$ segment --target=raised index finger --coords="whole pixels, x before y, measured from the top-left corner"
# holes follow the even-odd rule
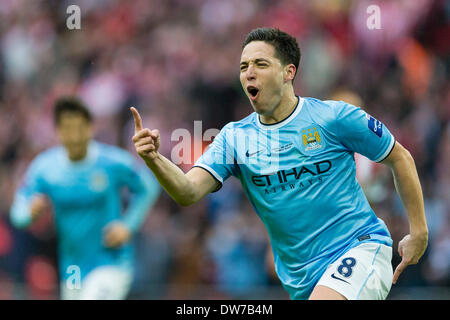
[[[133,107],[130,108],[130,109],[132,113],[134,119],[135,127],[135,134],[140,131],[142,130],[142,119],[138,111]]]

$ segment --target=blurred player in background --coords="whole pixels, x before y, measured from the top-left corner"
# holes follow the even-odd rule
[[[401,146],[383,124],[353,105],[340,101],[324,101],[295,95],[293,85],[300,60],[300,51],[296,39],[278,29],[260,28],[252,31],[244,41],[240,64],[240,78],[241,84],[255,112],[243,119],[226,125],[189,172],[185,173],[159,152],[160,138],[158,130],[143,129],[141,116],[135,108],[131,108],[135,121],[135,134],[132,139],[138,152],[164,188],[175,201],[184,206],[195,203],[211,192],[219,190],[224,181],[232,175],[240,180],[247,196],[268,230],[274,256],[276,273],[292,299],[386,299],[392,285],[407,266],[418,262],[427,247],[428,234],[421,188],[414,162],[409,152]],[[384,222],[376,217],[357,181],[354,157],[355,151],[376,162],[382,162],[392,169],[395,185],[406,210],[410,224],[410,233],[398,244],[402,260],[393,274],[391,262],[392,254],[392,239]]]
[[[142,170],[132,155],[121,149],[93,140],[93,129],[91,115],[81,101],[72,97],[63,97],[56,102],[54,110],[54,119],[59,139],[62,145],[46,150],[34,159],[28,169],[22,184],[16,192],[14,202],[11,208],[11,220],[16,227],[23,228],[32,224],[52,203],[57,232],[59,264],[59,270],[61,278],[61,299],[125,299],[128,293],[133,279],[134,251],[131,241],[133,235],[139,228],[160,193],[160,188],[156,180],[146,170]],[[126,211],[122,214],[122,193],[126,187],[131,195]],[[77,287],[77,272],[80,277]]]

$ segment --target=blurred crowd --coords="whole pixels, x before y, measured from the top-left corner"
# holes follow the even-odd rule
[[[161,134],[161,153],[170,158],[172,148],[180,141],[173,141],[171,134],[176,128],[185,128],[192,132],[194,120],[201,120],[203,130],[222,127],[228,122],[238,120],[252,112],[238,78],[241,45],[247,33],[258,26],[277,27],[296,37],[303,53],[295,83],[296,94],[324,99],[343,99],[356,104],[384,123],[399,141],[414,157],[422,185],[430,237],[428,249],[418,265],[408,267],[391,293],[391,297],[423,298],[407,288],[443,288],[442,293],[450,296],[450,2],[443,0],[346,1],[342,0],[305,1],[295,0],[130,0],[126,1],[104,0],[48,0],[44,1],[2,0],[0,7],[0,299],[56,298],[58,294],[56,239],[50,212],[29,230],[17,230],[9,223],[9,211],[15,191],[29,163],[38,153],[58,143],[52,120],[53,101],[61,95],[75,94],[82,98],[95,115],[96,140],[124,147],[137,156],[132,145],[133,124],[129,106],[135,106],[141,113],[146,127],[159,129]],[[138,299],[199,298],[287,298],[272,270],[267,232],[244,195],[238,181],[231,177],[219,192],[210,195],[194,206],[181,209],[164,192],[136,237],[138,248],[136,278],[130,297]],[[394,241],[393,267],[400,262],[396,245],[408,232],[408,221],[388,169],[357,156],[358,176],[376,214],[386,222]],[[67,6],[77,4],[81,10],[81,30],[71,30],[66,26]],[[370,29],[367,23],[370,4],[380,7],[380,29]],[[192,164],[181,164],[181,168],[186,172]]]

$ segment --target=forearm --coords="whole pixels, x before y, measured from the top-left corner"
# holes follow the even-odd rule
[[[422,191],[415,164],[413,158],[407,151],[403,156],[396,161],[392,163],[391,168],[393,173],[395,186],[403,204],[408,217],[411,235],[426,236],[428,235],[428,230],[426,221]]]
[[[142,119],[139,113],[135,108],[131,107],[130,109],[133,115],[135,123],[135,134],[132,139],[135,145],[136,151],[146,163],[146,165],[150,168],[160,184],[175,201],[182,206],[186,206],[197,202],[207,194],[217,189],[217,182],[210,174],[199,168],[193,168],[186,174],[173,163],[158,152],[160,144],[160,136],[158,130],[143,129],[142,123]]]
[[[150,168],[161,185],[172,198],[179,204],[185,206],[193,203],[198,200],[195,193],[195,189],[191,181],[188,179],[183,171],[168,159],[159,153],[158,156],[152,160],[146,161],[146,165]]]

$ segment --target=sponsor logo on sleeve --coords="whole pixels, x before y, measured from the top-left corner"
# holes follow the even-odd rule
[[[374,118],[368,114],[366,114],[366,117],[368,121],[368,128],[373,132],[379,137],[383,136],[382,135],[383,128],[383,124],[378,120]]]

